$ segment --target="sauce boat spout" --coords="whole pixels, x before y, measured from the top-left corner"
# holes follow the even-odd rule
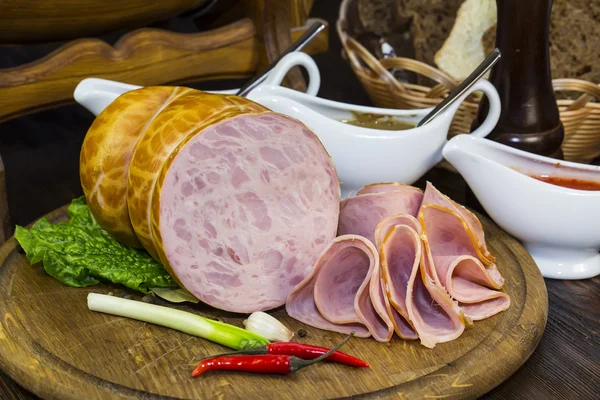
[[[474,165],[479,163],[476,159],[477,153],[473,141],[469,140],[465,140],[465,134],[456,136],[446,143],[442,151],[443,158],[449,162],[464,178],[466,171]]]
[[[142,88],[142,86],[134,85],[121,82],[97,78],[86,78],[79,83],[75,89],[73,96],[75,101],[87,109],[93,114],[97,116],[110,104],[118,97],[126,92]],[[212,93],[225,94],[235,94],[238,89],[228,89],[230,90],[208,91]]]
[[[458,135],[450,140],[444,147],[442,156],[458,170],[490,217],[503,229],[521,241],[534,259],[544,277],[560,279],[586,279],[600,274],[600,219],[600,189],[580,189],[548,183],[543,177],[588,183],[592,187],[600,187],[600,167],[557,160],[529,153],[482,138],[465,135]]]
[[[107,106],[123,93],[141,88],[141,86],[132,85],[120,82],[96,78],[86,78],[79,83],[75,89],[73,96],[76,102],[87,109],[96,116],[100,114]]]

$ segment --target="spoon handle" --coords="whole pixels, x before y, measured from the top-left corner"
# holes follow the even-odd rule
[[[244,97],[252,90],[265,80],[269,73],[286,54],[300,50],[307,44],[321,31],[326,27],[322,22],[314,22],[302,36],[289,47],[261,73],[240,88],[236,95]]]
[[[462,82],[443,100],[429,113],[424,118],[420,120],[416,127],[422,126],[430,122],[438,115],[444,111],[458,98],[473,86],[478,80],[482,78],[489,69],[498,62],[501,57],[500,49],[496,48],[484,59],[482,63],[478,65],[476,69]]]

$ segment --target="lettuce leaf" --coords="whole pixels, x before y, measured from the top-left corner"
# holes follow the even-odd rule
[[[14,237],[23,249],[28,259],[32,264],[42,262],[47,273],[64,284],[75,287],[85,287],[105,281],[109,281],[143,293],[150,293],[150,288],[178,288],[178,286],[161,264],[152,258],[146,251],[129,247],[117,241],[108,232],[101,228],[93,217],[83,198],[73,200],[68,208],[69,222],[52,224],[45,218],[38,220],[30,230],[17,225]]]

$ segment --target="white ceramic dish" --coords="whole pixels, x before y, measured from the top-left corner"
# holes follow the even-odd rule
[[[79,83],[76,88],[73,95],[76,102],[86,108],[96,116],[100,114],[103,110],[119,96],[123,93],[141,88],[142,86],[133,85],[120,82],[96,78],[86,78]],[[231,90],[214,91],[214,93],[235,94],[238,89],[229,89]]]
[[[289,54],[273,69],[265,81],[248,95],[249,98],[275,111],[297,118],[311,128],[318,136],[333,159],[342,185],[342,196],[346,197],[364,185],[375,182],[396,181],[410,185],[442,159],[441,153],[451,121],[461,102],[472,92],[483,91],[490,99],[490,111],[485,121],[472,135],[482,137],[488,134],[496,124],[500,113],[499,97],[493,85],[484,80],[480,81],[442,114],[425,126],[408,130],[394,131],[374,129],[351,125],[338,120],[353,118],[353,112],[383,115],[415,123],[432,109],[402,110],[367,107],[332,101],[316,97],[321,82],[318,68],[313,59],[304,53],[299,52]],[[79,84],[74,93],[75,100],[97,115],[120,94],[140,87],[98,79],[86,79]],[[308,70],[309,82],[307,94],[279,86],[290,68],[300,65]],[[236,93],[235,89],[221,93]]]
[[[590,278],[600,274],[600,191],[575,190],[546,183],[530,177],[543,175],[572,178],[600,182],[600,167],[561,161],[528,153],[485,139],[460,135],[450,140],[443,150],[443,155],[463,176],[486,211],[499,226],[522,241],[536,262],[544,277],[562,279],[581,279]]]
[[[493,85],[484,80],[478,82],[442,114],[425,126],[406,130],[393,131],[367,128],[348,124],[340,121],[354,118],[353,113],[382,115],[416,124],[422,118],[429,113],[432,109],[400,110],[360,106],[333,101],[317,97],[319,77],[318,68],[311,57],[303,53],[293,53],[283,58],[264,83],[251,92],[248,97],[275,111],[291,116],[303,122],[315,132],[333,158],[342,186],[342,197],[346,197],[368,183],[395,181],[411,185],[442,159],[441,151],[445,143],[450,124],[462,101],[472,92],[483,91],[490,99],[490,111],[485,121],[472,135],[483,137],[491,131],[497,122],[500,114],[500,104],[498,95]],[[278,86],[289,69],[300,64],[309,72],[309,88],[305,93]]]

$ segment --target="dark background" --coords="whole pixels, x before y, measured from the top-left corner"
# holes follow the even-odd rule
[[[600,277],[592,280],[571,282],[546,279],[550,306],[548,324],[539,346],[525,365],[503,384],[484,397],[492,399],[597,399],[600,392]],[[24,225],[82,195],[78,173],[80,147],[85,134],[93,120],[93,115],[79,105],[71,105],[31,115],[0,124],[0,154],[5,164],[9,207],[13,223]],[[311,16],[327,19],[330,26],[330,48],[328,53],[315,56],[322,78],[321,97],[358,104],[371,104],[347,63],[341,56],[341,46],[334,27],[340,0],[316,0]],[[60,43],[22,47],[12,46],[0,46],[0,68],[8,68],[38,59],[58,47]],[[459,176],[442,170],[431,170],[426,177],[440,189],[459,201],[464,200],[464,183]],[[243,81],[192,84],[188,86],[207,89],[239,87]],[[191,21],[176,18],[168,24],[169,29],[180,31],[195,31]],[[116,32],[101,38],[112,45],[124,32]]]
[[[8,201],[12,223],[21,225],[27,224],[42,215],[68,202],[73,198],[82,195],[78,173],[80,146],[87,131],[93,120],[93,115],[81,106],[73,104],[23,117],[0,124],[0,155],[5,165]],[[315,56],[322,78],[320,97],[360,104],[370,104],[369,100],[346,61],[341,56],[341,46],[335,30],[339,1],[323,0],[315,2],[311,15],[330,21],[330,49],[328,53]],[[9,68],[36,60],[59,47],[63,43],[54,43],[46,45],[22,46],[0,46],[0,68]],[[240,86],[245,81],[223,81],[192,84],[186,85],[201,89],[226,89]],[[190,20],[174,19],[168,27],[181,31],[191,31]],[[122,31],[101,37],[112,45],[121,36]]]

